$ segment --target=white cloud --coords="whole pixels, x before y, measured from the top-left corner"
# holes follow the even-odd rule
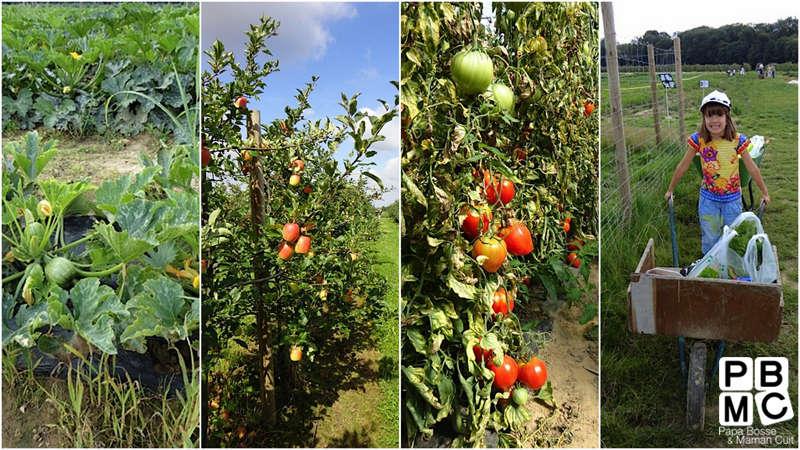
[[[336,21],[354,18],[357,13],[353,5],[340,3],[221,3],[203,2],[201,7],[202,11],[202,41],[203,49],[208,48],[213,41],[218,39],[226,44],[227,48],[239,57],[246,45],[246,38],[244,32],[248,30],[250,25],[258,23],[260,16],[265,15],[272,17],[279,21],[278,35],[267,40],[268,46],[274,56],[284,66],[311,60],[318,60],[323,56],[334,39],[329,30],[329,24]]]
[[[395,156],[387,161],[384,165],[374,168],[376,174],[382,181],[385,187],[390,190],[386,193],[384,195],[380,201],[376,202],[378,206],[390,204],[399,198],[400,174],[400,156]]]
[[[379,75],[379,72],[377,68],[371,66],[369,67],[362,68],[359,72],[362,80],[368,80],[366,81],[377,79]]]

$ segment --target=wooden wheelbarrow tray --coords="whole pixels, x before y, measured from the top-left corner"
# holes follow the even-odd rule
[[[780,271],[777,283],[758,283],[732,280],[693,278],[665,274],[647,273],[651,269],[655,268],[654,241],[650,238],[631,280],[628,289],[628,328],[633,333],[679,336],[700,339],[735,341],[773,342],[779,335],[784,304]],[[663,268],[674,270],[678,268]]]

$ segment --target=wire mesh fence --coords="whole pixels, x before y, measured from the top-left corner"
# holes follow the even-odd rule
[[[669,87],[667,82],[662,83],[660,75],[670,75],[665,79],[677,80],[674,49],[653,49],[653,58],[648,58],[647,45],[617,45],[617,58],[619,66],[619,82],[621,125],[615,125],[611,115],[615,112],[610,102],[608,72],[604,71],[602,75],[601,144],[602,202],[601,225],[604,240],[615,240],[627,233],[626,208],[622,195],[626,182],[630,189],[633,205],[656,198],[666,191],[670,177],[686,148],[680,137],[678,87]],[[616,140],[624,137],[628,169],[627,179],[619,179],[615,154]],[[656,84],[651,84],[651,63],[654,70]],[[658,133],[656,129],[656,116],[658,120]],[[607,66],[604,54],[603,67]]]

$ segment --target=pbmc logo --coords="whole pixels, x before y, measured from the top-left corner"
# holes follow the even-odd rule
[[[761,357],[753,359],[748,357],[725,357],[720,359],[719,385],[721,392],[719,399],[719,424],[725,426],[749,426],[753,424],[754,412],[754,403],[762,425],[766,426],[790,420],[794,417],[791,400],[788,393],[789,379],[789,363],[786,357]],[[755,388],[756,394],[751,393]]]

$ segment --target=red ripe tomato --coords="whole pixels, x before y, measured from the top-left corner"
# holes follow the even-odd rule
[[[563,231],[568,234],[571,228],[571,220],[570,218],[566,218],[562,223]]]
[[[495,314],[506,315],[513,311],[514,307],[514,297],[513,293],[508,293],[504,287],[499,287],[495,292],[493,296],[493,301],[492,308]]]
[[[311,243],[311,238],[307,236],[300,236],[295,247],[295,251],[299,254],[303,254],[307,253],[310,249]]]
[[[509,253],[516,256],[523,256],[532,252],[533,248],[533,244],[530,231],[524,223],[519,221],[514,221],[510,226],[505,228],[502,233],[503,238]]]
[[[501,203],[505,205],[511,202],[515,194],[515,187],[512,181],[504,179],[500,183],[500,199]]]
[[[515,360],[508,355],[504,355],[502,364],[499,366],[495,366],[493,359],[489,358],[485,366],[494,373],[493,385],[498,389],[502,391],[508,391],[516,383],[519,370],[518,366]]]
[[[466,205],[461,209],[462,214],[467,214],[462,224],[462,230],[466,238],[471,241],[489,229],[489,225],[493,217],[491,210],[486,206],[475,208]]]
[[[293,247],[286,241],[282,241],[279,246],[278,257],[283,260],[287,260],[293,255],[294,251]]]
[[[492,237],[482,237],[475,242],[472,251],[472,256],[477,259],[480,256],[486,256],[487,258],[482,264],[483,269],[491,273],[495,273],[500,267],[506,259],[507,255],[506,245],[503,240],[494,236]]]
[[[483,175],[483,183],[484,193],[488,204],[492,205],[496,204],[498,199],[498,195],[496,187],[496,180],[488,170],[484,170]]]
[[[592,114],[593,110],[594,112],[595,107],[594,103],[590,101],[586,101],[584,104],[584,115],[587,117]]]
[[[581,265],[581,261],[578,257],[576,253],[572,252],[574,253],[569,253],[567,257],[567,261],[571,266],[575,268],[579,268]]]
[[[522,365],[519,369],[519,381],[526,386],[535,390],[540,389],[545,383],[547,379],[547,369],[545,363],[541,360],[533,356],[528,363]]]
[[[207,167],[210,163],[212,158],[211,152],[209,151],[207,147],[203,146],[201,152],[201,163],[203,167]]]
[[[294,223],[288,223],[283,226],[282,235],[283,239],[289,242],[293,242],[298,239],[300,233],[300,229],[298,224],[293,222]]]
[[[574,239],[574,240],[568,243],[567,248],[568,251],[573,252],[580,250],[584,244],[584,241],[580,239]]]
[[[473,345],[473,351],[475,355],[477,363],[479,363],[485,360],[488,362],[491,358],[493,353],[490,349],[484,349],[478,345]]]
[[[306,194],[310,194],[312,191],[313,190],[311,186],[310,185],[306,185],[303,190],[304,193]]]

